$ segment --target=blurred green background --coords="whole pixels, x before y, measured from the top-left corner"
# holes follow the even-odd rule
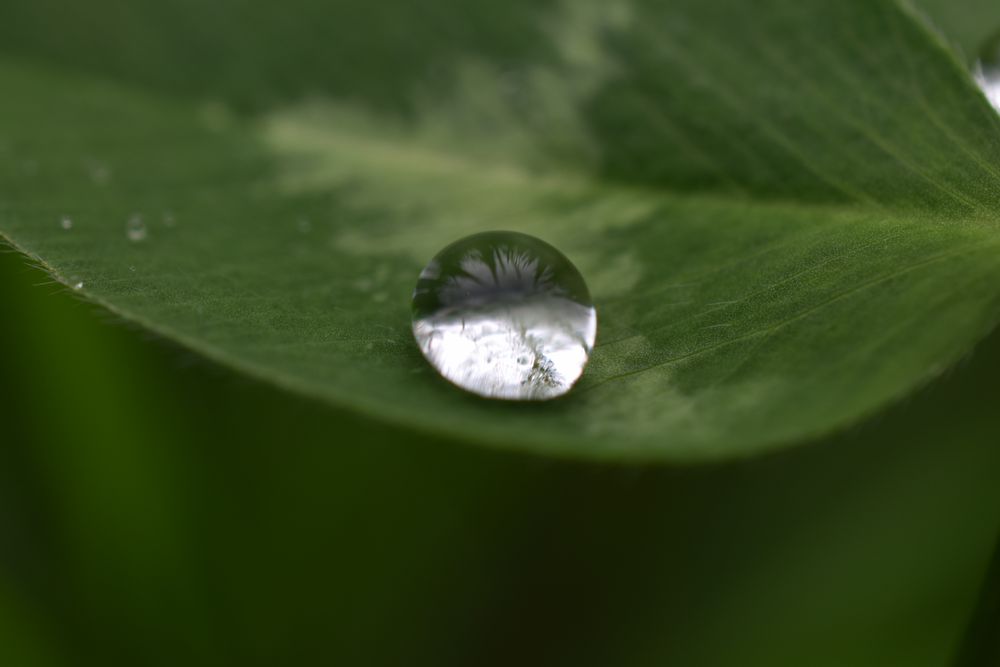
[[[50,283],[14,253],[0,255],[2,441],[0,452],[0,648],[4,664],[291,664],[295,663],[481,665],[946,665],[955,653],[977,598],[1000,520],[1000,417],[995,408],[1000,336],[989,338],[959,369],[869,423],[826,441],[765,458],[711,468],[641,468],[566,463],[471,448],[394,431],[240,378],[128,327]]]

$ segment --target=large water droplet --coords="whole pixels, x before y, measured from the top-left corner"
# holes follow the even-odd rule
[[[974,77],[993,107],[1000,113],[1000,34],[996,34],[981,51],[974,68]]]
[[[597,317],[586,284],[576,267],[558,250],[537,238],[514,232],[486,232],[461,239],[442,250],[421,273],[413,298],[413,332],[425,357],[449,381],[473,393],[492,398],[538,400],[553,398],[568,392],[583,372],[596,338]]]
[[[145,240],[147,236],[147,229],[143,218],[141,214],[136,213],[129,217],[126,224],[126,235],[129,240],[135,242],[139,242]]]

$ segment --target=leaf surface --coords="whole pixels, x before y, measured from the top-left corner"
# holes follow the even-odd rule
[[[995,326],[1000,310],[1000,122],[955,56],[910,12],[886,1],[712,3],[651,1],[551,4],[442,3],[416,20],[401,5],[398,20],[337,21],[360,5],[303,6],[302,44],[276,47],[285,26],[249,9],[218,25],[219,58],[193,58],[204,45],[198,34],[175,36],[131,63],[111,58],[125,47],[105,45],[79,62],[15,39],[0,70],[0,231],[68,286],[139,324],[258,377],[368,415],[477,443],[576,457],[681,460],[733,457],[815,436],[860,419],[941,372]],[[409,331],[409,297],[418,272],[435,251],[462,235],[495,228],[529,232],[556,245],[578,264],[594,293],[600,320],[599,341],[584,379],[566,399],[536,405],[493,403],[462,394],[435,376],[417,351]],[[187,14],[163,18],[142,7],[122,20],[160,36]],[[262,49],[244,43],[252,27]],[[329,72],[301,54],[314,53]]]

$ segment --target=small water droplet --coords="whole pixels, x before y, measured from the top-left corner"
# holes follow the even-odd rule
[[[73,288],[75,290],[81,290],[85,284],[81,281],[74,283]]]
[[[413,333],[425,357],[446,379],[468,391],[491,398],[541,400],[565,394],[581,376],[595,342],[597,318],[587,287],[577,268],[558,250],[535,237],[513,232],[490,232],[464,238],[443,249],[421,273],[413,298]]]
[[[201,120],[210,131],[221,132],[232,126],[234,122],[234,113],[222,102],[217,100],[206,103],[201,110]]]
[[[129,271],[134,273],[135,271],[136,273],[136,267],[134,266],[129,266]]]
[[[987,43],[981,51],[973,70],[973,74],[976,81],[993,107],[1000,113],[1000,32],[991,39]]]
[[[84,162],[89,177],[94,184],[100,186],[106,186],[112,181],[112,171],[108,164],[93,158],[87,158]]]
[[[136,213],[130,216],[126,224],[126,234],[128,239],[133,242],[139,242],[144,241],[147,237],[147,229],[143,218],[141,214]]]
[[[303,234],[307,234],[311,231],[312,227],[311,221],[307,218],[300,218],[297,222],[297,228],[299,232]]]
[[[62,216],[60,219],[60,224],[61,228],[65,230],[69,230],[73,227],[73,223],[72,219],[68,216]]]
[[[529,102],[529,95],[528,82],[525,72],[514,69],[509,69],[501,72],[497,80],[497,88],[508,104],[515,108],[524,108]]]

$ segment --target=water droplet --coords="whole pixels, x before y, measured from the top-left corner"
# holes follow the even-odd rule
[[[1000,34],[996,34],[981,51],[973,70],[974,78],[994,108],[1000,113]]]
[[[76,290],[80,290],[83,288],[84,284],[81,280],[73,285],[73,289]]]
[[[413,298],[413,333],[425,357],[446,379],[471,392],[491,398],[530,400],[550,399],[566,393],[581,376],[595,342],[597,318],[587,287],[576,267],[557,249],[534,237],[514,232],[488,232],[461,239],[442,250],[421,273]]]
[[[73,223],[72,219],[68,216],[62,216],[60,220],[60,224],[61,228],[65,230],[69,230],[73,227]]]
[[[527,103],[528,91],[527,81],[523,72],[517,70],[509,69],[500,73],[497,82],[500,91],[510,104],[517,106]]]
[[[126,233],[127,237],[130,241],[137,242],[144,241],[147,237],[147,229],[143,218],[141,214],[136,213],[130,216],[126,224]]]
[[[99,160],[92,158],[88,158],[84,161],[86,169],[91,180],[95,185],[102,186],[108,185],[112,179],[112,172],[110,167],[105,163]]]
[[[211,101],[203,106],[200,113],[202,121],[209,130],[216,132],[221,132],[232,126],[234,122],[234,116],[232,111],[221,101]]]

